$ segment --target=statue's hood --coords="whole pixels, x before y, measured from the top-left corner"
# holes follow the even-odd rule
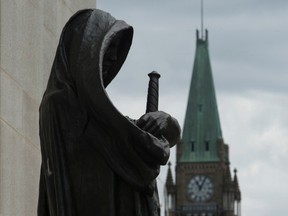
[[[78,97],[79,102],[84,107],[88,108],[95,116],[102,115],[108,116],[116,111],[121,118],[125,117],[114,107],[107,94],[105,88],[113,79],[119,71],[127,56],[132,42],[133,32],[133,28],[123,21],[117,20],[108,13],[97,9],[86,9],[80,11],[73,15],[63,28],[47,87],[44,97],[46,95],[67,87],[73,91]],[[103,62],[108,61],[104,54],[109,53],[111,46],[115,41],[119,41],[116,47],[118,51],[116,60],[110,65],[104,80],[102,75],[103,69]]]
[[[129,51],[132,42],[133,32],[133,28],[123,21],[121,20],[117,20],[108,13],[97,9],[88,9],[86,10],[81,10],[71,17],[63,29],[60,39],[52,70],[51,78],[55,79],[58,81],[73,84],[79,77],[81,73],[95,73],[87,76],[97,77],[97,82],[101,81],[101,86],[105,88],[114,78],[116,76],[125,60]],[[119,42],[116,49],[118,50],[116,58],[118,60],[113,59],[113,63],[107,72],[107,76],[102,81],[103,61],[107,63],[107,59],[104,55],[111,49],[109,45],[118,40]],[[60,66],[62,70],[58,70]],[[93,84],[98,85],[98,82]]]

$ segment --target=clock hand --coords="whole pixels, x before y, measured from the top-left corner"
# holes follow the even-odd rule
[[[202,190],[202,188],[207,178],[208,177],[205,177],[200,186],[200,190]]]
[[[197,185],[199,190],[202,190],[200,188],[201,186],[199,182],[197,181],[199,180],[195,180],[196,185]]]

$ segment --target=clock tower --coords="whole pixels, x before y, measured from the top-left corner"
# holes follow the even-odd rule
[[[169,164],[167,178],[164,190],[165,192],[165,216],[241,216],[240,201],[241,203],[241,193],[239,188],[236,168],[234,171],[234,176],[231,177],[229,157],[229,147],[224,141],[222,134],[211,67],[208,50],[208,30],[205,31],[205,37],[199,38],[199,33],[197,29],[196,50],[193,71],[182,137],[181,143],[177,144],[176,167],[176,182],[173,181],[171,169],[171,164]]]

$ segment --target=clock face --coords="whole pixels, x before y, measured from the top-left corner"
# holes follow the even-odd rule
[[[190,199],[197,202],[204,202],[208,200],[212,197],[213,193],[213,184],[211,180],[208,176],[202,175],[196,175],[190,180],[187,186],[187,194]]]

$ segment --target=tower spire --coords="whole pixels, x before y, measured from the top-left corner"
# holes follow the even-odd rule
[[[171,168],[171,162],[169,162],[168,165],[168,170],[166,180],[166,187],[170,187],[174,185],[173,180]]]
[[[193,71],[188,100],[182,136],[183,148],[183,152],[180,157],[180,162],[204,162],[219,161],[223,159],[219,152],[220,152],[219,143],[222,139],[222,134],[218,110],[211,65],[210,62],[208,46],[208,30],[206,33],[206,39],[199,39],[197,36],[195,57]]]

